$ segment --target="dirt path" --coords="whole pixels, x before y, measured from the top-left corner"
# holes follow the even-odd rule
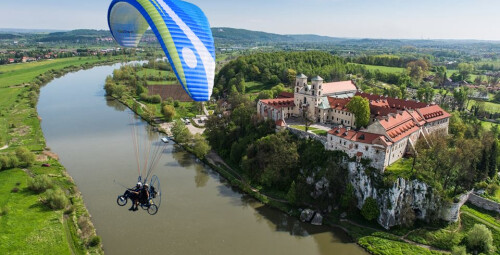
[[[64,230],[67,240],[70,249],[71,255],[79,254],[75,251],[77,250],[73,241],[69,226],[67,225],[69,224],[68,219],[69,219],[68,215],[63,215],[63,220]]]
[[[1,146],[0,150],[4,150],[10,147],[7,145],[6,145],[2,147]]]
[[[444,250],[427,245],[422,244],[414,242],[410,240],[406,239],[406,238],[410,233],[415,231],[419,229],[414,229],[416,230],[411,231],[405,235],[404,236],[400,236],[392,234],[390,234],[394,236],[400,238],[398,239],[406,243],[424,248],[429,250],[436,251],[448,254],[451,252]],[[365,226],[361,225],[346,219],[342,219],[339,221],[344,222],[346,222],[355,226],[380,232],[384,232],[383,230]]]

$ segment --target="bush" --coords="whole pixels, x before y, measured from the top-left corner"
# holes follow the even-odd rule
[[[467,247],[461,246],[454,246],[452,249],[451,255],[467,255],[466,248]]]
[[[176,112],[174,107],[170,105],[166,105],[162,108],[162,112],[167,122],[168,122],[172,121],[175,116]]]
[[[16,155],[10,155],[9,158],[9,163],[10,161],[9,167],[12,168],[18,167],[20,164],[20,162]]]
[[[467,247],[472,251],[480,253],[482,252],[487,253],[491,253],[495,251],[495,247],[493,245],[493,240],[492,233],[485,225],[481,224],[475,224],[472,229],[468,232],[467,237]]]
[[[52,188],[53,186],[52,180],[46,175],[39,175],[32,178],[31,177],[28,181],[28,189],[37,193],[41,193],[47,190]]]
[[[150,99],[151,103],[156,104],[161,103],[162,100],[160,95],[154,95],[150,97]]]
[[[35,160],[35,155],[28,149],[24,147],[18,147],[15,152],[16,156],[22,164],[24,166],[29,166],[33,164]]]
[[[370,197],[366,199],[364,204],[361,210],[361,214],[362,214],[364,218],[370,221],[374,220],[374,219],[378,218],[378,217],[380,213],[377,203],[377,201],[371,197]]]
[[[500,187],[500,186],[494,183],[493,183],[489,185],[488,185],[486,189],[487,194],[491,196],[495,196],[495,195],[497,191]]]
[[[64,209],[69,203],[69,201],[64,192],[60,189],[52,190],[54,189],[48,189],[45,196],[45,201],[46,203],[51,209],[58,210]]]
[[[101,237],[97,236],[93,236],[90,240],[89,242],[89,246],[94,247],[98,246],[101,242]]]
[[[4,207],[0,209],[0,216],[4,216],[8,214],[10,212],[10,208],[6,206],[4,206]]]

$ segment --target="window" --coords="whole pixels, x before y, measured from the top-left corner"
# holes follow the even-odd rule
[[[368,151],[369,147],[367,146],[365,146],[365,151]]]
[[[299,92],[299,88],[297,86],[296,92],[298,93]]]
[[[358,145],[356,143],[355,148],[356,149],[358,149]]]
[[[318,95],[321,95],[321,91],[320,92],[319,90]]]

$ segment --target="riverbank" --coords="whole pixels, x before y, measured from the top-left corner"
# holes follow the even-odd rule
[[[9,147],[3,148],[1,154],[11,153],[20,146],[27,147],[37,155],[37,161],[31,166],[22,169],[16,168],[0,171],[0,182],[2,186],[0,192],[0,228],[4,229],[0,233],[0,254],[23,253],[54,254],[104,254],[99,239],[90,220],[91,216],[86,208],[81,195],[72,179],[57,159],[45,156],[50,153],[50,149],[46,145],[36,107],[41,86],[68,73],[91,68],[96,66],[112,64],[119,62],[121,58],[100,59],[96,57],[90,58],[73,58],[35,63],[12,65],[0,67],[0,137]],[[28,189],[28,179],[38,175],[48,176],[51,181],[53,188],[63,190],[71,203],[63,209],[52,210],[42,203],[44,194],[36,194]]]
[[[374,227],[364,227],[349,220],[340,220],[339,213],[335,212],[330,215],[326,215],[324,224],[335,228],[340,229],[349,235],[361,247],[367,251],[376,254],[392,254],[384,251],[386,249],[392,252],[397,249],[401,250],[408,254],[442,254],[441,252],[433,251],[428,251],[426,247],[411,243],[411,241],[403,240],[402,236],[386,233],[383,229]],[[291,205],[286,200],[269,196],[260,192],[257,188],[251,186],[238,172],[234,170],[220,158],[213,150],[204,157],[198,159],[220,174],[227,182],[231,186],[236,188],[242,192],[251,196],[266,205],[270,206],[298,219],[300,215],[299,208]],[[192,154],[195,155],[194,151],[188,146],[181,145],[183,149]],[[152,123],[157,126],[170,126],[164,124]],[[170,135],[169,129],[160,131]],[[123,103],[133,110],[133,111],[138,109],[132,109],[131,104]],[[129,101],[121,99],[120,101]],[[143,119],[147,119],[142,116]]]

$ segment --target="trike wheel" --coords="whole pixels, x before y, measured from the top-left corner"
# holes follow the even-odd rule
[[[127,204],[128,200],[125,196],[121,195],[122,196],[118,196],[117,200],[117,204],[120,206],[125,206]]]
[[[150,215],[155,215],[158,211],[158,207],[154,204],[152,204],[152,206],[151,204],[147,210]]]

